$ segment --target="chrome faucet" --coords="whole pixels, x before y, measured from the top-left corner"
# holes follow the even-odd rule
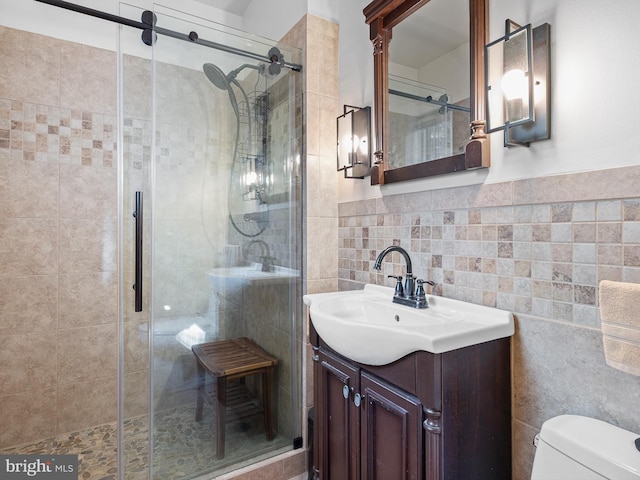
[[[393,245],[386,248],[378,255],[373,268],[376,270],[381,270],[381,265],[384,258],[391,252],[399,252],[403,257],[406,264],[406,277],[404,287],[402,283],[402,276],[389,275],[388,278],[396,278],[396,285],[393,298],[393,302],[417,308],[428,308],[428,303],[423,284],[426,283],[434,285],[431,281],[425,281],[421,279],[415,279],[413,275],[411,258],[406,250],[402,247]]]
[[[262,262],[262,272],[270,272],[274,270],[274,258],[270,255],[269,246],[267,243],[259,239],[255,239],[257,240],[252,240],[243,246],[243,255],[245,259],[247,259],[247,255],[252,245],[257,244],[261,246],[262,255],[260,258]]]

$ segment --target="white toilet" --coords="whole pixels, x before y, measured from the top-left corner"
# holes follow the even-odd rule
[[[640,480],[640,439],[640,435],[625,430],[602,421],[577,415],[561,415],[545,422],[536,438],[537,448],[530,480]]]

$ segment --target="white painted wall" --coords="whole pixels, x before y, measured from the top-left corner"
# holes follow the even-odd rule
[[[283,37],[307,12],[307,0],[253,0],[245,12],[244,19],[244,25],[246,30],[251,32],[268,38],[279,39]]]
[[[640,90],[633,84],[640,73],[640,54],[637,49],[637,26],[640,22],[640,3],[636,0],[490,0],[490,36],[492,40],[503,35],[505,18],[510,18],[521,24],[530,22],[535,26],[546,21],[551,25],[552,125],[552,140],[532,144],[530,148],[504,149],[502,133],[492,135],[492,165],[489,170],[466,172],[380,187],[371,187],[368,180],[340,180],[340,201],[374,198],[386,194],[417,191],[478,183],[494,183],[508,180],[548,176],[565,173],[596,170],[639,164],[640,160],[635,144],[640,137],[636,123],[637,111],[640,100]],[[343,79],[360,73],[362,58],[370,58],[368,70],[372,72],[371,48],[366,30],[364,40],[343,41],[344,32],[360,30],[364,19],[340,10],[340,103],[359,102],[370,105],[373,98],[371,86],[363,83],[362,93],[355,92],[352,85],[343,83]],[[344,3],[357,4],[361,12],[368,0],[354,0]]]
[[[351,3],[352,0],[316,0],[253,0],[245,12],[243,19],[245,30],[254,34],[273,39],[281,39],[306,13],[334,22],[338,21],[339,3]]]

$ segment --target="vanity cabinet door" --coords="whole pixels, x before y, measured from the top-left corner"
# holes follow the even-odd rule
[[[387,384],[366,372],[362,372],[360,380],[360,391],[364,398],[360,406],[361,438],[361,480],[417,480],[422,478],[422,406],[418,398]]]
[[[317,366],[316,397],[316,442],[318,446],[316,467],[319,467],[319,478],[323,480],[356,480],[359,474],[358,469],[359,448],[357,431],[359,431],[358,411],[353,402],[354,394],[358,391],[359,385],[358,380],[359,370],[348,364],[326,351],[320,349]]]

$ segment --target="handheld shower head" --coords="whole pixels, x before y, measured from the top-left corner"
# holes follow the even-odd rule
[[[269,50],[268,57],[269,65],[261,64],[257,65],[251,64],[244,64],[225,75],[223,71],[217,65],[210,63],[204,63],[203,68],[204,72],[208,79],[218,88],[224,90],[230,89],[230,84],[234,82],[238,74],[244,69],[249,68],[257,70],[260,74],[265,75],[267,71],[269,75],[274,76],[279,74],[284,63],[284,57],[277,47],[273,47]]]
[[[216,65],[211,63],[205,63],[203,66],[203,70],[208,79],[212,83],[218,88],[222,90],[226,90],[229,89],[230,84],[229,80],[222,70]]]
[[[230,102],[235,113],[238,115],[238,105],[236,97],[230,84],[235,81],[235,76],[237,73],[230,79],[231,74],[227,75],[216,65],[211,63],[205,63],[203,66],[203,70],[209,81],[219,89],[228,91]]]
[[[234,82],[238,74],[244,69],[249,68],[257,70],[262,74],[264,73],[264,65],[260,65],[244,64],[225,75],[225,74],[217,65],[210,63],[205,63],[203,66],[203,70],[208,79],[218,88],[222,90],[227,90],[230,88],[230,84]]]

